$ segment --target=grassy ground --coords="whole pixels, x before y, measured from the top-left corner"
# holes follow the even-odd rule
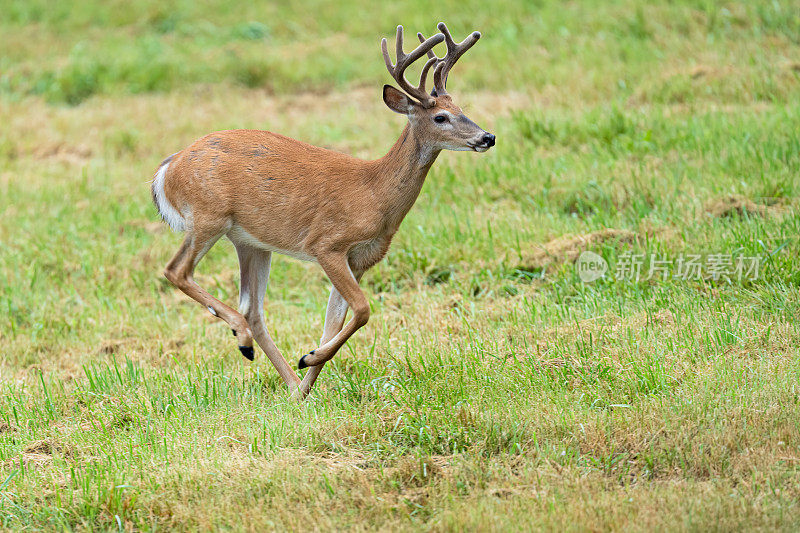
[[[478,1],[394,6],[373,14],[365,1],[334,8],[328,2],[266,6],[208,2],[2,3],[0,50],[0,523],[5,529],[350,529],[795,530],[800,524],[800,221],[797,217],[800,158],[800,16],[792,2],[713,2],[678,0],[656,7],[637,2],[516,2],[495,10]],[[324,371],[310,400],[293,405],[264,356],[250,364],[240,356],[228,329],[167,284],[160,272],[181,239],[158,224],[147,183],[160,159],[209,131],[240,126],[268,129],[366,157],[381,156],[400,132],[403,121],[380,103],[380,85],[387,81],[377,43],[399,23],[428,32],[445,19],[456,36],[480,28],[485,36],[453,71],[452,91],[471,117],[498,136],[498,146],[487,154],[443,153],[384,262],[364,277],[373,317]],[[313,346],[320,336],[328,285],[319,267],[280,257],[274,264],[266,313],[277,344],[291,363]],[[759,276],[651,279],[615,277],[632,253],[677,258],[720,254],[759,259]],[[221,242],[200,266],[200,282],[229,303],[237,298],[237,268],[231,244]],[[583,283],[572,261],[586,247],[611,264],[606,278]]]

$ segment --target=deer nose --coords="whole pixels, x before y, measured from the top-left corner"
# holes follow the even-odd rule
[[[488,133],[482,137],[482,143],[490,147],[495,145],[495,139],[496,139],[495,135]]]

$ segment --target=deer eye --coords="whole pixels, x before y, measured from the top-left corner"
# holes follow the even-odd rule
[[[443,123],[447,121],[447,116],[445,115],[437,115],[434,117],[434,121],[437,123]]]

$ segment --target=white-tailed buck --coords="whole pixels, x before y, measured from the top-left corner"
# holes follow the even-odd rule
[[[481,34],[476,31],[460,43],[455,43],[444,23],[438,25],[440,32],[427,39],[418,34],[421,44],[409,54],[403,52],[403,28],[397,27],[395,65],[388,55],[386,39],[382,39],[382,51],[388,70],[403,92],[387,84],[383,88],[383,101],[393,111],[407,116],[408,124],[387,154],[378,160],[367,161],[311,145],[267,131],[239,130],[213,132],[162,161],[152,183],[152,197],[162,217],[173,229],[187,233],[181,247],[164,269],[169,281],[231,326],[242,354],[252,361],[254,338],[298,399],[308,394],[324,363],[332,358],[343,344],[369,320],[370,308],[358,284],[363,273],[383,258],[398,228],[418,196],[429,169],[442,149],[484,152],[495,144],[495,138],[466,117],[446,91],[447,75],[460,56],[476,43]],[[332,284],[320,346],[299,358],[299,368],[311,367],[301,381],[281,355],[264,324],[263,305],[273,251],[320,264]],[[204,255],[223,235],[232,241],[237,251],[242,281],[238,312],[209,294],[193,280],[193,272]],[[412,87],[403,74],[410,64],[427,54],[419,85]],[[447,54],[439,59],[431,49],[444,40]],[[425,89],[427,74],[433,68],[434,88],[429,94]],[[344,326],[348,307],[353,311],[352,319]]]

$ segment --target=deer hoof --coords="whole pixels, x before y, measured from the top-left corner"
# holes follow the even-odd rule
[[[239,346],[239,349],[244,357],[249,360],[252,361],[254,360],[254,348],[251,346]]]
[[[309,366],[305,361],[306,357],[310,355],[314,354],[315,350],[312,350],[312,351],[305,355],[301,357],[298,363],[298,368],[301,369],[305,368]]]

